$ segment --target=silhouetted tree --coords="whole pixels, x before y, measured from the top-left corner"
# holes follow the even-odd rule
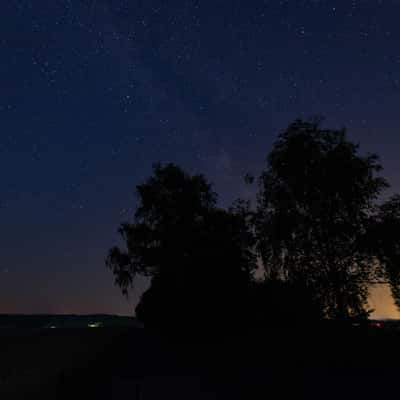
[[[281,133],[268,157],[266,170],[261,175],[258,202],[257,228],[258,246],[268,279],[288,282],[292,285],[302,286],[313,293],[314,301],[319,304],[324,315],[331,318],[343,319],[354,316],[364,316],[369,284],[374,275],[373,256],[362,244],[371,219],[375,211],[375,201],[388,183],[382,178],[375,175],[382,169],[376,154],[363,156],[359,154],[359,147],[347,139],[345,130],[330,130],[321,128],[321,120],[297,120]]]
[[[312,292],[304,285],[286,280],[276,279],[261,279],[253,282],[250,293],[249,322],[252,326],[265,327],[281,326],[292,327],[317,322],[324,319],[319,305],[315,300]]]
[[[379,205],[378,198],[389,183],[378,175],[382,167],[376,154],[360,155],[358,146],[347,139],[345,130],[322,129],[320,120],[296,120],[280,135],[267,159],[267,168],[261,173],[257,211],[252,212],[248,203],[239,200],[228,210],[217,207],[217,195],[202,175],[189,175],[174,164],[155,164],[152,177],[137,187],[138,204],[133,222],[121,224],[119,231],[126,247],[112,247],[106,261],[123,293],[127,293],[137,275],[150,278],[150,287],[142,296],[136,308],[136,316],[148,326],[197,327],[209,324],[224,326],[237,320],[249,323],[251,318],[264,323],[270,319],[297,321],[322,318],[345,319],[352,317],[367,317],[366,305],[370,283],[389,282],[396,304],[400,307],[400,196],[395,196]],[[263,263],[265,278],[262,282],[253,280],[256,263],[255,248]],[[248,174],[244,180],[251,185],[254,179]]]
[[[151,278],[150,287],[142,296],[136,310],[137,317],[149,326],[171,325],[182,326],[197,326],[202,324],[217,323],[224,324],[239,316],[246,305],[246,297],[252,274],[255,267],[255,259],[252,250],[254,239],[248,219],[246,204],[240,203],[230,210],[224,210],[217,207],[217,197],[210,185],[202,175],[190,176],[174,164],[163,165],[156,164],[151,177],[144,183],[137,186],[138,205],[132,223],[123,223],[118,231],[125,243],[125,248],[114,247],[110,250],[107,260],[107,264],[115,276],[116,282],[126,294],[137,274]]]

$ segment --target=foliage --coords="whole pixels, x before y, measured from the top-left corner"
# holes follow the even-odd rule
[[[345,131],[322,129],[320,120],[308,121],[296,120],[278,138],[268,158],[267,167],[260,178],[257,225],[258,246],[268,278],[301,283],[312,291],[326,316],[332,318],[346,318],[363,314],[368,292],[368,286],[372,273],[372,257],[361,245],[374,209],[374,203],[387,184],[385,179],[375,176],[381,169],[378,157],[374,154],[363,156],[358,154],[359,146],[347,140]]]
[[[151,282],[149,290],[144,293],[136,310],[137,316],[148,325],[173,324],[194,324],[220,320],[231,317],[238,312],[243,305],[246,293],[255,265],[254,255],[252,251],[253,236],[247,220],[246,207],[242,204],[228,211],[218,208],[216,204],[216,195],[203,176],[199,175],[190,176],[173,164],[164,165],[156,164],[151,177],[143,184],[137,186],[138,204],[133,223],[125,223],[120,227],[119,231],[126,245],[125,249],[115,247],[110,250],[107,262],[115,276],[116,282],[126,294],[136,275],[150,276]]]
[[[319,306],[310,290],[300,283],[292,282],[281,280],[264,279],[253,283],[250,299],[250,323],[260,326],[276,326],[280,327],[285,326],[297,326],[316,322],[322,319],[323,315]]]
[[[237,321],[267,323],[271,320],[298,322],[328,318],[335,319],[366,318],[370,312],[366,310],[368,293],[371,283],[384,281],[390,284],[395,301],[400,310],[400,195],[395,196],[379,205],[381,194],[388,184],[379,174],[382,168],[376,154],[361,155],[358,145],[347,139],[345,130],[322,129],[321,119],[297,120],[279,135],[267,160],[266,168],[260,176],[256,211],[251,211],[249,203],[239,200],[228,210],[217,207],[217,196],[203,175],[190,175],[174,164],[155,164],[152,176],[137,187],[138,206],[132,222],[123,223],[118,229],[125,246],[110,249],[106,262],[125,295],[137,276],[147,276],[151,286],[142,296],[136,308],[136,316],[148,326],[194,327],[197,331],[200,325],[226,326]],[[260,259],[264,270],[264,280],[256,281],[253,276]],[[251,186],[255,178],[246,174],[245,182]]]

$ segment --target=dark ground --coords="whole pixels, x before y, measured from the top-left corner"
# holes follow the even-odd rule
[[[92,329],[47,329],[0,335],[1,366],[0,371],[0,399],[7,399],[74,399],[78,398],[101,399],[225,399],[359,399],[372,399],[388,397],[397,398],[400,392],[398,378],[400,370],[400,334],[396,331],[360,327],[344,328],[326,326],[292,329],[278,327],[233,335],[229,338],[221,339],[212,345],[203,339],[195,343],[181,340],[170,340],[139,328],[119,327]]]

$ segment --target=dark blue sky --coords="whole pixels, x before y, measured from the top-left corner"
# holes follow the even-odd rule
[[[153,161],[174,161],[191,172],[203,172],[214,183],[223,204],[229,204],[235,197],[251,195],[240,181],[246,172],[258,173],[277,133],[296,117],[320,114],[327,116],[326,125],[334,128],[347,127],[351,138],[361,143],[363,152],[372,151],[381,155],[385,171],[395,190],[400,190],[399,162],[400,94],[400,2],[395,0],[343,1],[243,1],[13,0],[2,3],[0,31],[0,179],[0,312],[93,312],[130,313],[135,299],[135,293],[129,305],[121,296],[104,264],[107,249],[118,241],[116,230],[120,222],[130,218],[134,204],[134,186],[149,175]]]

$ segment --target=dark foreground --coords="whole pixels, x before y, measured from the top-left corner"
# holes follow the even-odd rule
[[[100,399],[227,399],[374,399],[390,396],[396,398],[400,390],[398,380],[400,365],[399,332],[383,329],[361,328],[335,328],[326,326],[322,328],[308,328],[296,329],[274,328],[235,335],[212,344],[209,339],[192,342],[180,340],[169,340],[139,328],[120,327],[91,329],[44,329],[22,334],[6,334],[1,336],[0,399],[75,399],[79,398]]]

